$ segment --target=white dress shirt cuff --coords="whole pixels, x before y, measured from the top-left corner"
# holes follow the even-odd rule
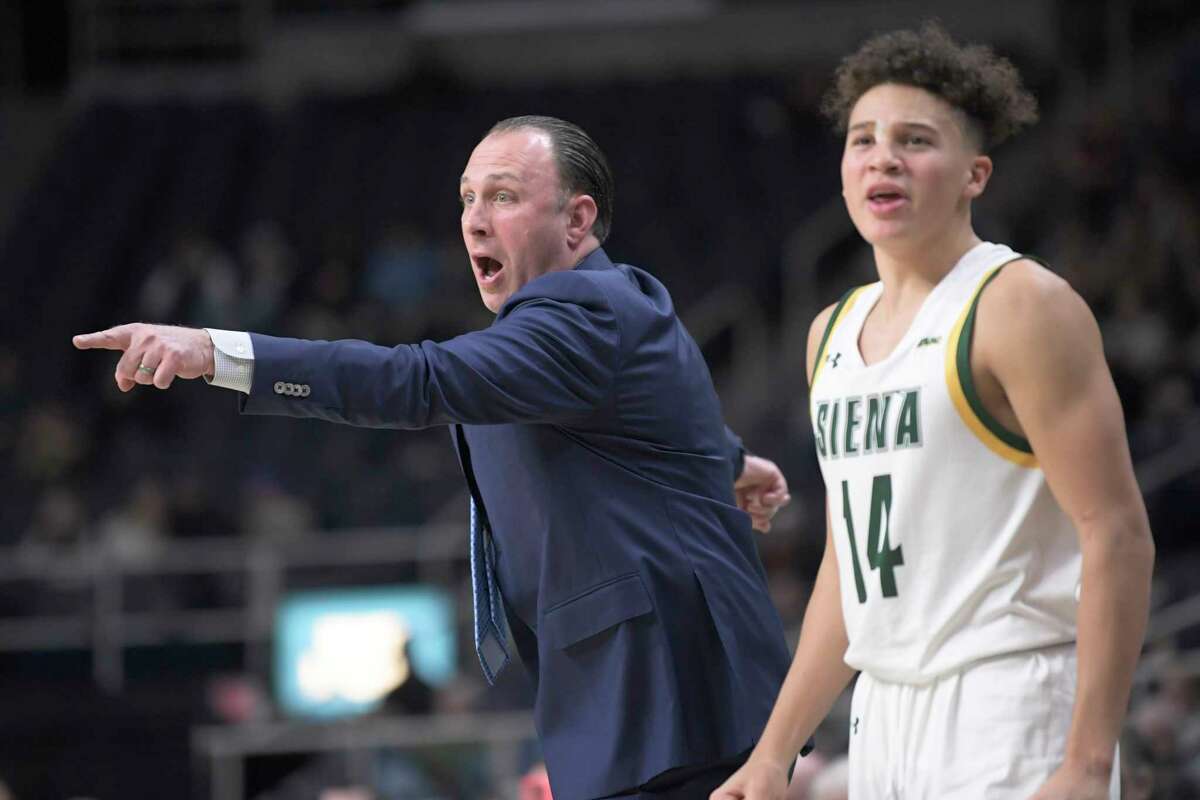
[[[211,385],[243,392],[249,394],[252,386],[254,365],[254,358],[252,342],[249,333],[206,328],[214,344],[214,374],[211,379],[205,376],[205,380]]]

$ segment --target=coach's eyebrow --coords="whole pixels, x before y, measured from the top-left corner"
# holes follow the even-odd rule
[[[493,173],[485,176],[484,181],[496,181],[507,180],[515,182],[523,182],[522,178],[514,173],[508,172],[502,172],[500,173]],[[460,184],[468,182],[469,178],[464,174],[460,180]]]

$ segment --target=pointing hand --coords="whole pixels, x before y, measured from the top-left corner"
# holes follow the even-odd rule
[[[123,352],[115,371],[115,379],[120,391],[127,392],[139,384],[153,385],[160,389],[168,389],[175,377],[191,379],[214,374],[213,342],[206,330],[173,326],[133,323],[118,326],[99,332],[78,335],[72,338],[74,346],[79,349],[103,349]]]

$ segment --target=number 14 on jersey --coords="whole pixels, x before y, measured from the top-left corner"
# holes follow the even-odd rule
[[[867,560],[871,570],[878,570],[883,597],[896,597],[897,593],[894,567],[904,565],[902,546],[892,548],[889,541],[890,527],[889,521],[892,502],[892,483],[890,473],[874,476],[871,492],[867,544]],[[845,521],[858,601],[864,604],[867,599],[867,592],[861,567],[852,514],[848,481],[842,481],[843,516]]]

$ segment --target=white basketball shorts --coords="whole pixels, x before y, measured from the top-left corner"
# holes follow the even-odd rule
[[[988,659],[924,685],[889,683],[862,672],[853,693],[850,721],[850,800],[1027,800],[1062,762],[1072,713],[1076,681],[1075,645],[1071,644]],[[1119,800],[1119,769],[1115,760],[1109,797]]]

